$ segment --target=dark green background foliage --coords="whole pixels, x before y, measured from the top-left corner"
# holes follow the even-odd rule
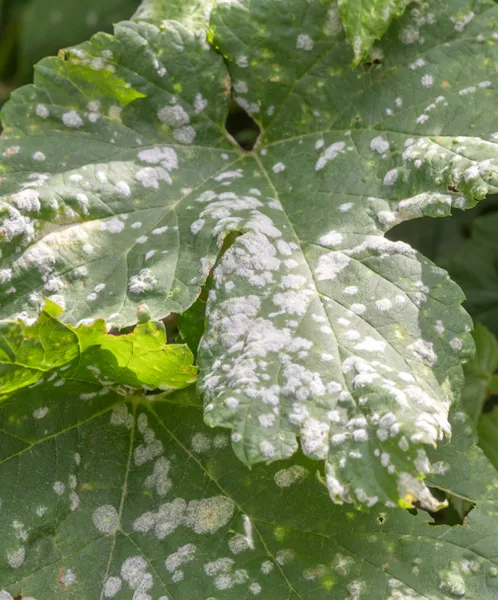
[[[0,143],[0,600],[455,600],[496,600],[498,594],[498,5],[489,0],[69,0],[0,0],[0,102],[4,131]]]

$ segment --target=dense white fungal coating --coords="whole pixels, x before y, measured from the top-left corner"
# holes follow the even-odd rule
[[[94,525],[102,534],[111,535],[116,533],[119,527],[119,516],[115,507],[111,505],[104,505],[99,507],[93,512],[92,519]]]

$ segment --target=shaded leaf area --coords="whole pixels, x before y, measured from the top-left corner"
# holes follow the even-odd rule
[[[89,42],[38,65],[35,85],[18,90],[4,111],[6,133],[2,140],[0,314],[5,318],[36,314],[45,295],[64,306],[67,323],[102,317],[113,326],[134,325],[137,304],[146,301],[154,320],[190,309],[213,269],[214,286],[206,306],[206,331],[199,346],[200,384],[208,424],[231,428],[235,453],[248,465],[292,456],[300,444],[307,457],[327,462],[327,486],[334,502],[410,504],[414,498],[433,510],[441,506],[422,483],[425,445],[434,445],[450,432],[447,414],[463,383],[461,363],[473,353],[470,320],[460,306],[464,295],[445,273],[406,244],[388,241],[383,234],[397,223],[424,215],[447,216],[453,207],[468,208],[496,189],[495,88],[497,5],[491,2],[432,2],[394,22],[380,46],[386,59],[368,72],[351,69],[351,49],[342,32],[327,25],[331,4],[293,0],[286,4],[255,0],[249,3],[219,3],[211,15],[210,42],[176,22],[118,24],[114,36],[99,34]],[[260,126],[261,135],[252,153],[243,152],[224,128],[231,96]],[[461,27],[458,15],[473,11],[473,17]],[[224,253],[225,239],[238,235]],[[269,36],[267,23],[277,24]]]
[[[115,387],[124,386],[131,389],[179,389],[188,386],[195,381],[197,369],[193,364],[193,355],[186,345],[166,345],[166,332],[162,323],[147,322],[138,324],[130,334],[117,336],[107,334],[106,323],[100,319],[89,325],[70,326],[57,319],[63,311],[49,300],[37,321],[31,324],[8,321],[0,322],[0,400],[4,400],[20,389],[39,385],[45,382],[51,382],[51,386],[57,388],[65,385],[68,380],[93,382],[98,381],[104,385]]]
[[[392,20],[401,16],[412,0],[338,0],[339,13],[349,41],[353,48],[355,64],[358,64],[367,56],[375,42],[385,34]],[[329,12],[329,20],[331,24],[336,20],[334,13],[335,8],[333,6]],[[412,12],[423,13],[418,7]]]
[[[496,387],[495,380],[495,373],[498,368],[498,344],[494,335],[485,327],[477,322],[473,335],[476,347],[476,353],[472,360],[467,363],[464,367],[465,379],[465,385],[462,392],[462,400],[461,402],[462,410],[469,415],[476,428],[486,402],[491,395],[493,387]]]
[[[112,392],[82,402],[78,394],[99,391],[97,384],[68,382],[66,389],[53,389],[48,385],[22,392],[0,406],[0,422],[3,433],[0,451],[0,479],[15,484],[2,497],[0,553],[0,579],[5,599],[16,595],[41,599],[90,598],[204,600],[209,597],[225,600],[256,597],[277,599],[334,598],[386,600],[464,597],[495,600],[498,589],[496,548],[498,535],[496,471],[469,439],[465,421],[456,416],[454,445],[442,448],[431,457],[441,474],[431,483],[476,501],[477,507],[467,516],[464,526],[432,526],[426,513],[413,514],[379,506],[367,513],[331,505],[326,490],[315,475],[315,464],[300,455],[292,466],[287,462],[245,470],[230,451],[228,435],[222,430],[209,430],[202,422],[202,407],[196,404],[192,388],[151,402],[138,395],[126,400]],[[31,416],[46,406],[48,410],[42,420]]]
[[[11,86],[21,85],[32,79],[33,65],[46,56],[57,53],[60,49],[73,44],[80,43],[98,31],[111,31],[113,23],[131,17],[140,0],[107,0],[103,2],[88,0],[81,2],[74,0],[59,1],[55,0],[5,0],[0,7],[0,29],[2,33],[0,44],[0,79],[12,82]]]
[[[492,410],[481,415],[479,423],[479,427],[478,431],[479,435],[479,444],[488,458],[495,467],[498,468],[498,407],[495,406]]]
[[[448,262],[448,269],[452,276],[457,279],[464,290],[467,298],[466,305],[476,320],[480,321],[490,329],[494,334],[498,336],[498,245],[496,233],[498,229],[498,214],[494,213],[478,219],[473,223],[470,238],[459,246],[450,256]]]

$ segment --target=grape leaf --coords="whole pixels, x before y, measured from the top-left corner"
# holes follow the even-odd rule
[[[36,323],[26,324],[20,320],[16,322],[0,322],[0,401],[5,399],[21,388],[41,384],[43,380],[54,381],[56,387],[63,386],[67,380],[99,381],[109,386],[124,386],[137,389],[178,389],[189,386],[196,380],[196,368],[193,364],[193,356],[186,345],[166,345],[166,335],[162,323],[139,323],[131,334],[116,336],[107,334],[105,322],[101,319],[89,326],[81,325],[75,328],[62,323],[58,318],[63,311],[49,300]]]
[[[126,399],[112,392],[81,401],[78,394],[98,392],[99,385],[68,382],[66,391],[49,383],[19,393],[0,406],[2,441],[0,449],[0,481],[13,483],[2,491],[0,558],[1,600],[19,595],[44,600],[57,600],[69,597],[93,598],[203,600],[214,597],[218,600],[259,597],[285,600],[338,598],[350,600],[387,600],[465,597],[494,600],[498,590],[496,547],[498,535],[497,507],[496,471],[477,449],[457,433],[454,447],[440,448],[435,457],[440,476],[434,476],[434,484],[443,487],[456,484],[459,492],[477,503],[462,527],[431,526],[432,519],[421,511],[416,515],[379,505],[367,513],[330,505],[326,489],[313,474],[315,464],[301,456],[294,462],[255,467],[251,473],[241,468],[230,447],[227,432],[210,430],[202,422],[202,407],[192,404],[196,394],[191,388],[152,402],[139,395]],[[450,477],[454,469],[459,484]]]
[[[462,384],[461,362],[472,356],[471,321],[460,306],[464,295],[445,273],[405,244],[388,241],[383,234],[397,223],[423,215],[448,216],[453,206],[467,209],[496,189],[495,82],[497,7],[494,2],[429,2],[395,22],[381,44],[386,59],[368,72],[350,70],[351,52],[342,32],[328,23],[330,4],[295,0],[285,4],[254,0],[249,4],[219,3],[211,15],[212,50],[204,38],[169,20],[158,28],[146,22],[118,24],[114,36],[100,35],[57,59],[47,59],[38,66],[34,86],[19,89],[4,110],[6,132],[2,140],[0,231],[2,241],[0,316],[33,315],[45,294],[65,307],[64,319],[73,322],[101,317],[113,325],[133,324],[137,303],[147,301],[153,320],[190,308],[217,259],[215,283],[207,304],[208,326],[200,346],[199,358],[207,424],[233,428],[232,442],[238,456],[248,464],[288,457],[297,450],[297,437],[308,457],[327,460],[327,480],[332,500],[373,504],[376,500],[409,504],[415,497],[434,510],[441,506],[421,483],[424,449],[450,432],[447,413]],[[260,124],[262,135],[253,153],[241,151],[224,129],[231,83],[236,100]],[[227,236],[240,234],[224,253],[220,251]]]
[[[412,0],[338,0],[339,10],[348,39],[353,47],[355,62],[357,64],[368,55],[374,43],[384,35],[392,20],[401,16]]]

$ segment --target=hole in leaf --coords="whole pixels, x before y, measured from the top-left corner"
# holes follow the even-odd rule
[[[437,488],[431,488],[431,492],[440,501],[448,500],[448,507],[436,512],[427,511],[433,519],[431,526],[447,525],[448,526],[463,525],[466,517],[475,506],[475,504],[471,502],[444,492]]]
[[[246,111],[243,110],[235,101],[231,100],[229,109],[229,113],[225,125],[226,129],[243,149],[249,151],[253,148],[259,136],[261,130],[257,124]]]

